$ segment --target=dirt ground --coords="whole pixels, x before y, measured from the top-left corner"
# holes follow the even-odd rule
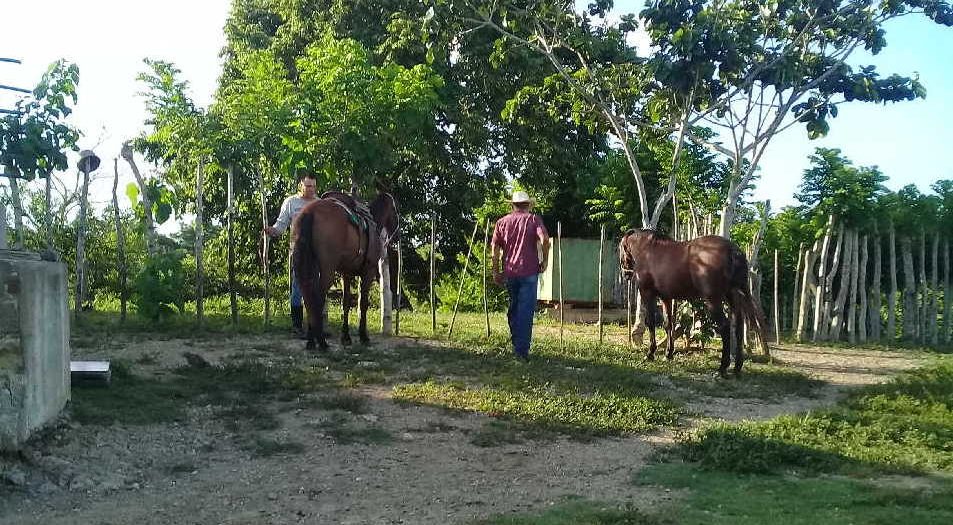
[[[490,447],[474,446],[468,436],[487,424],[488,416],[391,402],[389,387],[361,387],[358,391],[370,401],[367,413],[351,416],[384,428],[395,438],[387,444],[339,444],[314,423],[326,415],[317,407],[280,414],[281,424],[274,438],[304,444],[301,452],[261,457],[239,447],[209,406],[194,408],[183,423],[142,426],[80,425],[67,419],[21,458],[0,458],[4,480],[0,481],[0,524],[126,524],[399,523],[428,524],[461,523],[496,514],[539,510],[571,496],[648,508],[679,495],[630,483],[632,476],[661,444],[670,442],[673,431],[583,442],[566,438],[536,440]],[[772,352],[779,361],[825,382],[815,396],[774,399],[705,398],[691,402],[689,410],[701,416],[685,423],[692,426],[705,419],[763,419],[831,404],[852,387],[883,381],[903,370],[917,366],[920,361],[910,353],[784,345]],[[181,339],[119,342],[111,345],[109,358],[154,355],[154,370],[183,364],[182,351],[198,353],[213,363],[235,353],[267,347],[290,354],[301,351],[299,341],[247,337],[198,342]]]

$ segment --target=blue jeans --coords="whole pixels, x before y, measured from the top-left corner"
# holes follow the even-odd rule
[[[292,269],[291,273],[290,286],[290,302],[292,307],[302,307],[302,297],[301,293],[296,277],[295,273]]]
[[[538,275],[534,274],[526,277],[506,278],[506,284],[510,297],[510,303],[507,315],[514,351],[517,356],[528,357],[532,335],[532,327],[537,297],[537,287]]]

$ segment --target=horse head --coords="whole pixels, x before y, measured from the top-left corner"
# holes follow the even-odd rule
[[[619,242],[620,269],[624,279],[630,279],[634,276],[636,269],[636,264],[638,256],[645,251],[647,243],[657,238],[664,238],[664,236],[654,230],[648,229],[629,229]]]
[[[399,218],[396,201],[390,193],[385,192],[381,192],[369,206],[372,215],[379,228],[387,231],[387,235],[386,242],[399,238]]]

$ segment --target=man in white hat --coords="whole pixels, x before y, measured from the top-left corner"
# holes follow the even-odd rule
[[[494,278],[498,284],[505,284],[510,296],[510,304],[507,314],[513,347],[517,358],[528,362],[536,302],[538,274],[545,271],[550,244],[549,235],[540,217],[531,212],[533,202],[525,191],[515,191],[512,196],[512,212],[497,221],[492,240],[492,263]],[[501,258],[503,263],[501,272],[500,265]]]

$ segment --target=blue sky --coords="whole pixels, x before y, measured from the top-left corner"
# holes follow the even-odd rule
[[[840,105],[839,117],[830,121],[831,132],[823,139],[809,140],[803,128],[793,127],[773,139],[761,161],[761,178],[754,193],[756,200],[771,199],[774,210],[792,203],[803,172],[809,165],[808,157],[816,147],[838,148],[857,165],[878,166],[889,179],[885,184],[893,191],[911,183],[928,193],[931,182],[942,179],[953,179],[953,163],[949,154],[953,151],[953,114],[950,102],[953,98],[953,28],[940,26],[919,15],[894,19],[885,26],[888,46],[876,56],[857,52],[849,62],[853,65],[875,65],[883,77],[893,73],[908,76],[918,73],[927,90],[927,99],[884,105],[853,103]],[[616,1],[616,12],[639,12],[645,4],[640,0]]]
[[[4,2],[0,15],[7,22],[0,34],[0,55],[24,59],[23,65],[0,64],[0,83],[32,87],[50,62],[62,57],[77,63],[81,69],[80,100],[72,121],[85,132],[81,147],[94,147],[104,161],[91,190],[100,204],[107,200],[112,177],[112,158],[118,155],[121,142],[140,133],[145,115],[135,75],[143,70],[143,57],[171,60],[183,71],[183,77],[190,82],[195,102],[204,106],[210,102],[220,69],[219,53],[224,43],[223,27],[231,0],[147,0],[99,0],[95,1],[33,0],[29,2]],[[894,190],[912,182],[925,192],[933,181],[953,177],[950,153],[953,148],[953,122],[948,102],[953,96],[953,28],[942,28],[918,16],[895,20],[886,27],[888,46],[878,57],[858,55],[851,62],[857,64],[875,63],[883,74],[896,73],[907,75],[918,72],[929,93],[927,99],[890,105],[845,104],[825,139],[809,141],[803,129],[793,128],[774,140],[762,161],[762,177],[753,196],[758,199],[771,198],[774,209],[793,202],[793,196],[814,147],[838,147],[858,165],[877,165],[890,178],[886,185]],[[641,0],[617,1],[617,12],[639,11],[644,4]],[[10,94],[0,93],[0,107],[10,107]],[[122,183],[132,180],[130,172],[120,164]]]

